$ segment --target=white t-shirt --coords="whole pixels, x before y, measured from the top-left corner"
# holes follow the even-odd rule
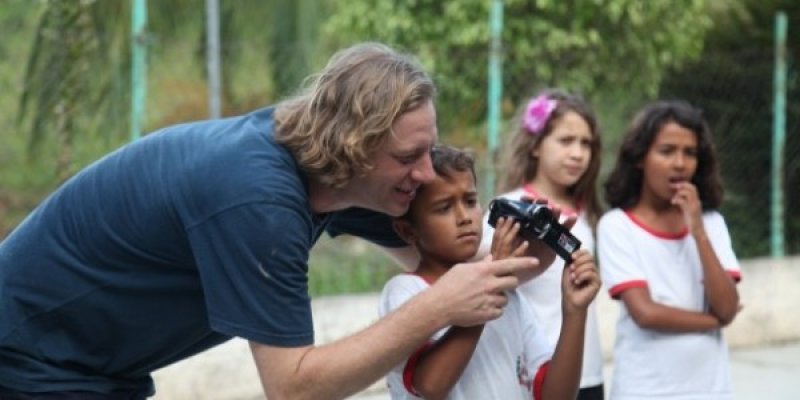
[[[732,399],[732,390],[729,367],[728,350],[720,329],[693,333],[671,333],[639,328],[622,302],[621,303],[614,354],[614,373],[611,396],[615,400],[651,399],[690,400]],[[624,290],[634,287],[647,287],[654,301],[661,304],[690,311],[707,312],[708,306],[704,293],[702,267],[694,238],[686,232],[677,235],[657,232],[644,226],[631,215],[614,208],[603,216],[598,225],[598,251],[601,275],[604,284],[613,298],[618,298]],[[736,280],[740,280],[740,272],[724,219],[717,211],[703,213],[704,225],[713,248],[723,268]]]
[[[523,399],[528,400],[534,398],[532,392],[533,386],[538,382],[540,387],[546,372],[546,364],[552,357],[553,348],[544,337],[531,310],[516,292],[507,292],[508,302],[501,317],[486,324],[474,352],[461,377],[446,398],[453,400],[462,399]],[[423,278],[414,274],[402,274],[394,277],[387,282],[382,293],[379,306],[379,313],[381,318],[417,294],[427,289],[429,285]],[[420,399],[414,394],[413,381],[416,355],[428,347],[429,343],[402,364],[395,367],[387,377],[387,382],[392,399]],[[431,343],[441,339],[449,327],[441,330],[432,337]],[[405,373],[408,381],[403,382]]]
[[[538,318],[542,322],[544,330],[549,341],[554,345],[557,341],[560,333],[562,318],[561,300],[562,296],[561,283],[564,261],[557,256],[553,263],[540,275],[519,287],[518,291],[528,300]],[[588,308],[584,340],[584,353],[580,385],[581,388],[593,387],[603,383],[603,357],[598,325],[596,308],[594,300]],[[584,213],[579,213],[576,223],[570,231],[574,235],[581,241],[581,247],[594,253],[594,236]],[[488,222],[488,211],[483,220],[483,233],[480,254],[489,254],[494,229]],[[523,195],[536,195],[521,188],[501,195],[499,197],[515,200],[520,200]]]

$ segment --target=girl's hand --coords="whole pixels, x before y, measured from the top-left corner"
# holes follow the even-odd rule
[[[670,184],[675,191],[671,201],[672,204],[677,206],[683,213],[685,223],[690,233],[695,235],[703,230],[702,213],[702,207],[697,190],[695,185],[688,181],[683,181]]]
[[[491,250],[492,260],[501,260],[510,257],[518,257],[524,255],[528,247],[528,242],[519,238],[518,233],[520,228],[520,224],[510,218],[501,217],[497,221],[492,239]]]
[[[562,280],[563,303],[563,307],[566,312],[577,310],[585,310],[597,294],[601,286],[601,280],[595,263],[593,257],[589,251],[581,248],[572,255],[572,262],[564,268]]]

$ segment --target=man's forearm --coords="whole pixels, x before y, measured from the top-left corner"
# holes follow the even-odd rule
[[[300,352],[295,349],[284,349],[254,344],[253,351],[266,394],[271,399],[329,399],[344,398],[365,388],[385,375],[395,366],[404,360],[433,334],[447,323],[444,312],[438,311],[435,297],[424,292],[369,327],[349,337],[318,347],[309,347]]]

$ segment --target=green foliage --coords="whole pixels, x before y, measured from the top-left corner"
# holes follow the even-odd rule
[[[375,247],[367,245],[361,240],[350,238],[338,238],[334,240],[324,236],[319,241],[312,251],[309,263],[309,293],[313,296],[317,296],[344,293],[377,292],[381,290],[386,281],[392,276],[401,272],[396,262]]]
[[[503,38],[504,48],[504,96],[514,104],[540,87],[558,86],[592,95],[605,92],[622,93],[655,93],[665,67],[678,65],[697,56],[701,49],[703,35],[711,25],[704,0],[657,0],[645,2],[638,0],[562,1],[506,0],[505,5]],[[392,0],[335,0],[333,14],[322,30],[331,47],[362,40],[380,40],[417,54],[436,80],[440,91],[439,106],[445,127],[473,125],[483,117],[490,36],[488,23],[491,2],[486,0],[441,1],[415,0],[400,2]]]

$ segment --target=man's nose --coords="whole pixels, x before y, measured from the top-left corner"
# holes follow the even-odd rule
[[[436,175],[435,171],[433,167],[431,157],[429,153],[427,153],[421,158],[412,171],[411,176],[413,180],[423,183],[427,183],[432,181],[435,179]]]

